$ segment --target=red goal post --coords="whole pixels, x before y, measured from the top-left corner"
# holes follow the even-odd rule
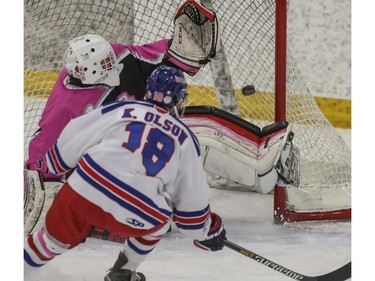
[[[280,224],[290,222],[317,220],[346,220],[351,219],[351,191],[350,168],[346,177],[342,183],[339,179],[333,181],[327,185],[318,183],[316,185],[302,181],[299,189],[292,186],[280,186],[276,185],[274,191],[274,222]],[[275,18],[275,122],[289,120],[287,114],[287,100],[288,96],[287,87],[288,78],[287,71],[288,64],[287,41],[287,0],[275,0],[276,7]],[[301,173],[303,181],[306,172],[302,170]],[[301,161],[305,160],[307,154],[303,154]],[[351,164],[348,161],[347,167]],[[297,205],[304,205],[302,208]],[[315,202],[310,205],[310,202]],[[322,116],[324,115],[319,111]]]
[[[202,3],[216,12],[220,25],[220,42],[217,56],[214,61],[204,68],[193,78],[188,77],[190,98],[190,105],[208,105],[215,106],[236,114],[260,127],[266,126],[280,120],[287,120],[292,127],[295,134],[295,145],[299,148],[301,156],[301,188],[275,187],[275,222],[296,221],[314,219],[351,219],[351,153],[344,141],[320,111],[303,78],[288,48],[287,20],[288,8],[288,0],[255,0],[239,1],[217,0],[201,0]],[[96,33],[110,41],[126,44],[143,44],[172,37],[174,13],[184,1],[162,0],[67,0],[63,1],[47,0],[34,1],[24,0],[24,7],[24,61],[24,145],[25,158],[29,140],[37,129],[37,125],[50,91],[62,66],[62,57],[67,47],[68,40],[87,33]],[[245,85],[254,85],[255,93],[251,95],[244,95],[241,90]]]

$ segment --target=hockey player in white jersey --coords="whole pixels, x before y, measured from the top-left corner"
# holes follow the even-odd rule
[[[193,76],[216,55],[217,32],[218,24],[215,13],[210,11],[196,1],[188,0],[177,10],[174,22],[174,36],[145,45],[126,45],[109,42],[97,34],[88,34],[74,38],[70,41],[64,56],[64,68],[61,72],[49,96],[46,106],[38,123],[39,128],[31,140],[28,147],[28,158],[25,164],[24,228],[25,236],[43,226],[45,214],[66,177],[57,176],[49,171],[46,164],[46,154],[48,150],[54,143],[67,123],[72,119],[84,114],[95,108],[113,101],[126,99],[137,100],[143,100],[145,93],[146,81],[150,74],[160,65],[166,65],[181,69],[185,73]]]
[[[195,245],[206,250],[222,250],[225,232],[220,216],[210,211],[209,190],[200,155],[199,142],[192,132],[179,118],[183,114],[187,96],[187,86],[183,73],[175,68],[160,66],[152,73],[147,82],[146,102],[114,102],[73,120],[67,125],[54,145],[48,152],[47,161],[49,170],[58,175],[73,172],[58,194],[47,214],[44,228],[28,236],[25,242],[25,268],[40,267],[56,256],[82,243],[93,226],[97,226],[128,237],[116,262],[104,280],[115,281],[146,280],[144,275],[136,272],[137,267],[155,247],[162,237],[168,230],[172,221],[181,232],[193,238]]]

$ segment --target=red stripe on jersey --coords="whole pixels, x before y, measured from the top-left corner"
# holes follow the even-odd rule
[[[163,223],[169,220],[169,218],[163,214],[155,210],[136,198],[131,194],[127,192],[122,190],[121,188],[109,181],[100,174],[95,170],[91,168],[85,159],[81,159],[78,163],[81,167],[84,172],[92,178],[99,183],[105,188],[109,190],[116,195],[126,201],[136,206],[143,211],[147,213]]]
[[[60,164],[54,148],[53,146],[51,149],[50,147],[50,155],[52,156],[52,160],[54,165],[55,166],[58,173],[64,173],[66,171]]]

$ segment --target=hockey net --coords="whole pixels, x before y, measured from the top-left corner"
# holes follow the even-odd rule
[[[214,9],[219,19],[221,40],[217,57],[210,65],[205,67],[193,78],[188,77],[190,105],[212,105],[238,115],[260,127],[272,124],[275,120],[285,118],[293,127],[295,145],[299,148],[301,156],[301,187],[275,187],[275,221],[279,222],[318,219],[349,219],[351,215],[351,156],[349,148],[321,112],[305,83],[291,53],[286,49],[275,49],[286,37],[286,28],[287,0],[250,0],[246,1],[210,0],[201,0],[203,4]],[[62,66],[62,57],[67,47],[68,40],[87,33],[94,33],[102,36],[109,41],[127,44],[143,44],[171,37],[173,28],[173,18],[177,9],[184,1],[160,0],[140,0],[136,1],[122,0],[63,0],[47,0],[31,1],[25,0],[24,5],[24,144],[25,158],[27,154],[27,144],[38,127],[38,122],[52,87]],[[241,90],[245,85],[254,85],[255,93],[251,95],[244,95]]]

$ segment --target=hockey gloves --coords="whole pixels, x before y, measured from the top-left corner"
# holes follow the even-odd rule
[[[200,241],[194,240],[194,245],[204,250],[209,251],[215,251],[222,250],[222,249],[224,245],[224,241],[226,238],[226,232],[224,228],[224,226],[220,217],[216,214],[211,212],[211,226],[207,236],[206,240]]]
[[[188,0],[179,8],[175,16],[174,23],[174,33],[171,44],[166,54],[167,60],[175,66],[181,69],[186,73],[193,76],[216,55],[216,50],[218,39],[218,23],[215,13],[209,10],[197,2],[192,0]]]

